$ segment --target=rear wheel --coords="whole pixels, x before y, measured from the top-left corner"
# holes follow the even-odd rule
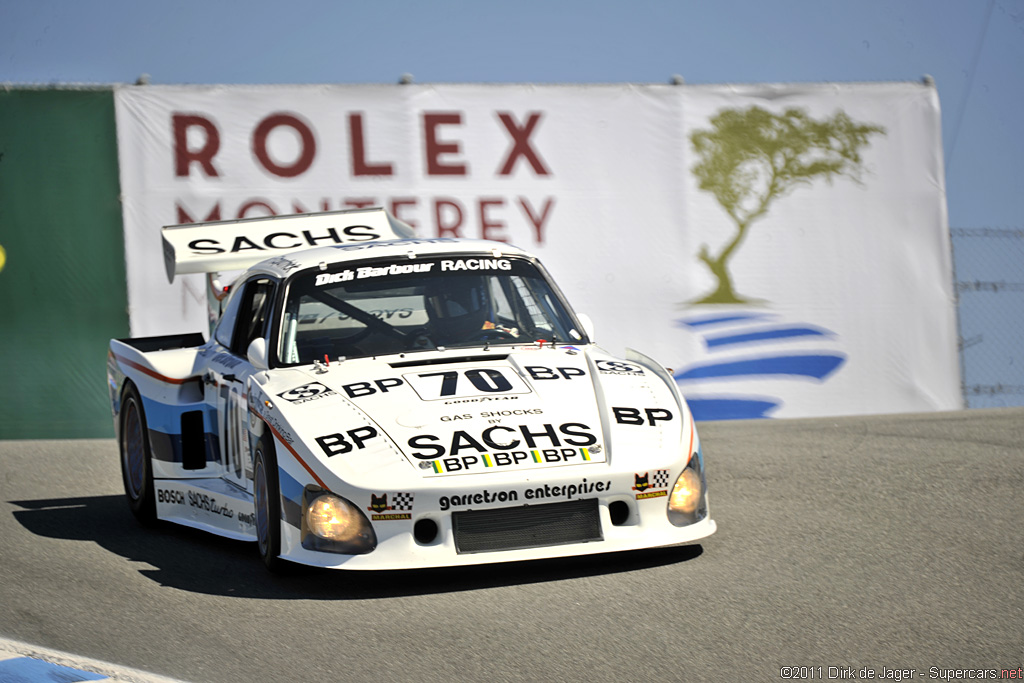
[[[277,573],[285,573],[289,563],[279,557],[281,548],[281,499],[276,458],[272,447],[263,436],[257,443],[254,461],[254,500],[258,549],[261,560],[270,571]]]
[[[138,521],[148,526],[156,523],[156,508],[153,475],[147,425],[143,405],[137,389],[129,382],[124,389],[121,402],[119,440],[121,468],[126,497],[131,511]]]

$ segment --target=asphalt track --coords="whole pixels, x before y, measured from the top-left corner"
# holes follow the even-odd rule
[[[176,527],[146,530],[136,524],[122,501],[115,443],[111,441],[0,441],[0,637],[196,683],[271,681],[763,681],[780,680],[783,667],[813,667],[791,672],[825,680],[861,680],[864,668],[908,680],[968,680],[967,670],[995,672],[1024,666],[1024,408],[933,414],[805,420],[706,423],[700,426],[709,466],[712,511],[720,531],[702,546],[556,561],[462,569],[358,574],[309,570],[282,579],[265,573],[251,546]]]

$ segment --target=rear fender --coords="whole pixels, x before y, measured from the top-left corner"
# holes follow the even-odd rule
[[[209,477],[217,474],[219,458],[215,418],[205,401],[200,352],[204,343],[200,334],[117,340],[111,340],[108,356],[108,381],[115,432],[119,431],[121,400],[125,386],[130,382],[136,387],[142,400],[146,418],[155,478]]]

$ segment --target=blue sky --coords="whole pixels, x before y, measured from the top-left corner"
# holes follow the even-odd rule
[[[676,73],[693,83],[913,81],[931,73],[941,97],[950,225],[957,227],[1023,227],[1024,213],[1024,0],[630,0],[402,1],[394,0],[270,2],[266,0],[0,0],[0,84],[131,83],[145,72],[155,84],[231,83],[394,83],[406,72],[418,82],[665,83]]]

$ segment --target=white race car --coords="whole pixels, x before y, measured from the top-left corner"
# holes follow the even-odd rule
[[[165,227],[162,232],[169,278],[181,274],[243,269],[224,302],[216,303],[209,341],[201,333],[110,341],[108,379],[127,499],[133,513],[146,524],[160,518],[235,539],[256,540],[260,557],[272,571],[288,567],[287,562],[348,569],[393,569],[451,566],[569,556],[695,543],[717,529],[709,514],[703,456],[692,416],[673,379],[658,363],[633,351],[618,359],[593,344],[590,320],[573,312],[536,257],[502,242],[420,238],[382,209],[373,209]]]

